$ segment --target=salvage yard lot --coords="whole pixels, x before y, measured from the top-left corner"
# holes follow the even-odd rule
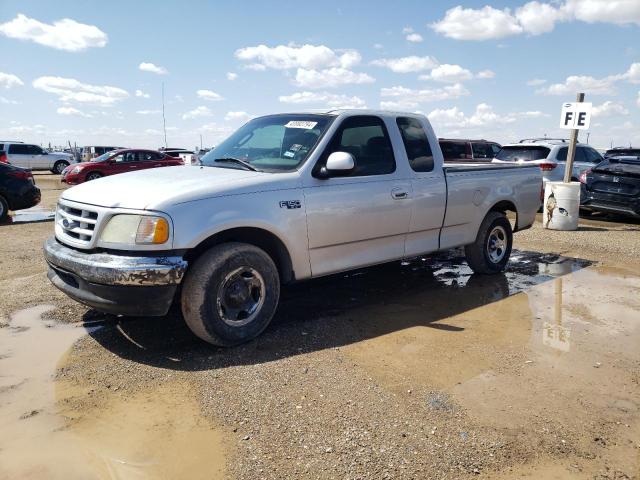
[[[101,315],[70,300],[48,282],[40,247],[53,228],[51,221],[0,226],[3,253],[0,259],[0,410],[0,477],[108,478],[147,475],[151,478],[506,478],[639,478],[640,466],[640,222],[596,217],[582,221],[579,232],[544,231],[538,220],[532,229],[515,234],[515,249],[506,274],[486,277],[473,276],[458,252],[372,268],[286,287],[275,321],[259,339],[232,349],[215,349],[194,337],[175,312],[161,319],[122,319]],[[53,209],[61,188],[55,175],[37,175],[44,210]],[[47,455],[24,455],[46,445]]]

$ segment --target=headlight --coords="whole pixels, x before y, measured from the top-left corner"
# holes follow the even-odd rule
[[[100,238],[102,242],[137,245],[154,244],[164,244],[169,238],[169,226],[168,222],[165,218],[156,216],[138,215],[120,214],[111,218],[102,233]]]
[[[76,174],[80,172],[81,171],[81,167],[77,166],[75,167],[71,170],[71,171],[72,174]]]

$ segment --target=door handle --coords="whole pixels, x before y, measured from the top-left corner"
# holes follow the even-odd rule
[[[393,199],[405,199],[409,197],[409,192],[406,190],[402,188],[396,188],[391,191],[391,195]]]

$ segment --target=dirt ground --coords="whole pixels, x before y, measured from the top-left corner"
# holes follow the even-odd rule
[[[44,190],[41,207],[0,228],[0,442],[0,479],[31,478],[140,478],[319,479],[422,478],[640,479],[640,223],[617,218],[584,219],[578,232],[549,232],[539,225],[515,235],[515,251],[505,274],[487,277],[472,276],[460,251],[352,272],[286,287],[273,325],[257,340],[233,349],[214,349],[191,335],[176,311],[164,318],[125,319],[102,315],[70,300],[48,283],[40,246],[54,228],[49,218],[62,187],[53,175],[35,177]]]

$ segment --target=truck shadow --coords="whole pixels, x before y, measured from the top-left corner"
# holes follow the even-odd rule
[[[514,251],[507,271],[502,274],[489,276],[473,275],[459,250],[406,262],[388,264],[283,287],[280,305],[272,323],[260,337],[246,344],[227,349],[212,347],[196,338],[185,325],[177,309],[163,318],[127,318],[105,317],[104,326],[89,333],[102,346],[117,355],[130,360],[158,367],[185,371],[208,370],[238,365],[257,364],[295,355],[347,345],[415,326],[445,330],[453,334],[464,329],[447,323],[447,318],[497,301],[541,283],[591,265],[591,261],[534,252]],[[95,324],[96,314],[90,310],[84,317]]]

